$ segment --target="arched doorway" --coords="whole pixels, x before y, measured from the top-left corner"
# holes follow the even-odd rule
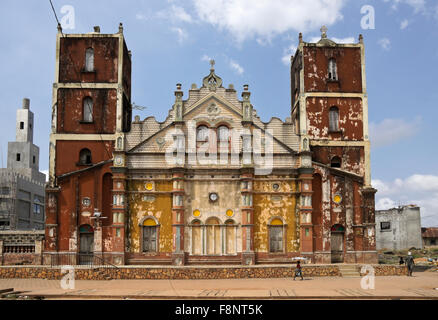
[[[334,263],[340,263],[344,262],[344,239],[345,229],[342,225],[338,224],[336,224],[331,227],[331,262]]]
[[[206,222],[207,228],[206,226],[207,240],[207,254],[212,255],[220,255],[221,253],[221,247],[220,228],[219,221],[217,218],[211,217],[213,218],[209,218]]]
[[[80,239],[79,262],[80,265],[89,265],[93,263],[94,249],[94,232],[93,228],[89,225],[81,225],[79,229]]]

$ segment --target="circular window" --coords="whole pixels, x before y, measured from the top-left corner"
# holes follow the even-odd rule
[[[85,207],[89,207],[91,205],[91,201],[90,198],[86,197],[82,199],[82,205]]]
[[[145,186],[146,190],[151,191],[153,188],[153,183],[149,183],[151,182],[148,183],[147,182]]]
[[[274,183],[272,186],[273,190],[278,191],[280,186],[279,185],[278,183]]]
[[[230,209],[226,211],[226,215],[229,217],[232,217],[234,214],[233,210]]]
[[[210,193],[209,195],[209,199],[213,202],[217,201],[218,199],[218,194],[216,193]]]
[[[199,210],[194,210],[193,213],[194,218],[195,217],[199,217],[201,214]]]
[[[333,201],[338,204],[341,203],[342,199],[341,195],[337,194],[335,196],[334,194]]]

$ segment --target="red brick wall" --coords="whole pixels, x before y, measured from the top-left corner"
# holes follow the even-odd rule
[[[99,82],[116,83],[118,80],[118,43],[119,39],[115,37],[71,38],[73,37],[60,38],[60,56],[59,61],[60,65],[59,72],[59,82]],[[85,65],[85,53],[87,48],[94,48],[94,59],[95,73],[83,72]]]

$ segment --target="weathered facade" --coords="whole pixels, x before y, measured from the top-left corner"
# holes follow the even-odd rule
[[[421,228],[421,232],[423,244],[424,247],[437,246],[438,246],[438,228],[436,227],[431,227],[429,228]]]
[[[420,208],[414,204],[386,210],[377,210],[375,219],[376,221],[376,249],[400,250],[413,248],[423,248],[421,233],[421,221]]]
[[[369,148],[364,53],[362,38],[358,44],[339,45],[327,39],[324,32],[320,42],[314,44],[301,42],[291,64],[292,96],[291,117],[283,121],[275,117],[266,123],[261,121],[251,103],[249,87],[245,84],[240,101],[232,83],[225,89],[222,79],[216,74],[213,61],[208,75],[203,78],[201,86],[192,85],[185,101],[180,83],[176,86],[174,103],[165,122],[157,122],[153,116],[142,120],[137,116],[131,124],[131,61],[121,26],[118,34],[106,35],[98,33],[69,35],[58,33],[56,75],[53,91],[53,116],[50,157],[50,186],[47,190],[47,216],[44,260],[48,264],[51,256],[66,254],[71,256],[94,255],[116,264],[243,264],[291,262],[292,257],[304,256],[316,263],[346,262],[351,263],[377,263],[374,227],[374,190],[370,184]],[[330,70],[337,69],[336,79],[331,79]],[[338,111],[337,116],[330,112],[335,105]]]
[[[40,230],[44,230],[45,212],[45,174],[39,171],[39,147],[33,144],[34,116],[30,109],[30,100],[25,98],[23,102],[22,108],[17,110],[16,129],[16,141],[8,142],[8,153],[7,168],[0,168],[0,230],[30,230],[35,229]]]

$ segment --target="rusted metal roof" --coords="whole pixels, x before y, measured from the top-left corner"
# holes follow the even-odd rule
[[[438,238],[438,228],[422,228],[422,237],[425,238]]]

